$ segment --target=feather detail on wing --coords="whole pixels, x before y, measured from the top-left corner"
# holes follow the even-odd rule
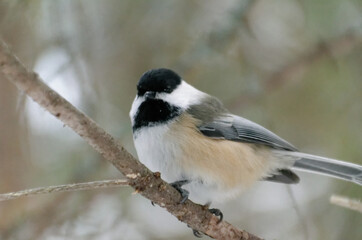
[[[295,147],[272,132],[257,124],[244,118],[235,115],[229,114],[225,115],[215,119],[211,122],[199,126],[199,130],[205,135],[214,138],[220,138],[235,141],[247,142],[252,143],[266,145],[276,149],[280,149],[292,151],[298,151]]]
[[[218,99],[207,95],[200,104],[190,106],[187,112],[200,121],[200,126],[198,126],[200,132],[209,137],[219,139],[224,139],[234,141],[253,143],[269,146],[273,148],[291,151],[298,151],[294,146],[267,129],[247,119],[229,113]]]

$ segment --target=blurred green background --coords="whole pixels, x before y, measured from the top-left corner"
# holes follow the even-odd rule
[[[221,99],[232,112],[250,119],[268,128],[289,141],[303,151],[362,164],[362,0],[301,1],[291,0],[220,1],[214,0],[160,1],[35,0],[31,1],[0,0],[0,35],[27,67],[37,72],[44,81],[120,140],[127,149],[135,155],[128,113],[136,91],[135,85],[142,73],[151,68],[164,67],[173,69],[192,85]],[[148,200],[136,195],[129,188],[113,189],[53,194],[24,198],[0,203],[0,239],[193,239],[192,231],[160,207],[152,207]],[[122,176],[80,138],[16,89],[13,85],[0,75],[0,193],[41,186],[117,178]],[[362,214],[329,204],[331,194],[340,194],[362,200],[362,188],[354,184],[301,172],[301,183],[292,187],[262,182],[231,202],[213,206],[222,209],[226,220],[237,226],[267,239],[324,239],[333,240],[362,238]]]

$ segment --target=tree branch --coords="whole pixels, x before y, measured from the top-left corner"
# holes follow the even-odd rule
[[[79,135],[107,160],[113,164],[118,170],[126,176],[129,183],[136,191],[153,202],[164,208],[181,221],[188,224],[192,228],[202,232],[213,238],[220,239],[228,239],[259,240],[260,238],[244,231],[236,228],[225,221],[218,224],[218,218],[209,213],[203,206],[194,203],[188,200],[183,204],[179,204],[180,196],[178,192],[172,187],[161,179],[159,173],[153,173],[133,157],[129,152],[124,149],[122,145],[100,127],[92,120],[83,113],[78,110],[67,101],[41,81],[37,74],[27,70],[11,52],[6,44],[0,40],[0,70],[7,79],[16,85],[18,89],[24,92],[36,102],[72,129]]]
[[[124,179],[117,179],[115,180],[109,180],[97,181],[81,183],[69,184],[54,186],[41,187],[37,188],[23,190],[15,192],[0,194],[0,201],[3,201],[15,199],[26,196],[41,194],[53,193],[58,192],[67,192],[72,191],[89,190],[101,188],[106,188],[124,186],[129,186],[128,181]]]

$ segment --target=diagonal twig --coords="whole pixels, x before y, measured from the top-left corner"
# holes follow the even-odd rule
[[[344,34],[340,36],[331,39],[327,41],[318,43],[311,51],[297,59],[291,62],[287,65],[278,71],[271,75],[267,82],[266,89],[274,88],[279,86],[287,81],[291,81],[294,79],[300,79],[307,69],[312,66],[321,59],[326,56],[330,56],[334,57],[348,53],[354,48],[362,44],[362,36],[351,29]]]
[[[265,90],[262,92],[269,92],[274,91],[289,82],[296,82],[300,81],[306,72],[319,61],[327,56],[331,56],[335,58],[350,53],[354,49],[362,45],[362,36],[352,28],[352,29],[341,35],[317,44],[306,53],[300,56],[266,78],[262,87]],[[236,107],[240,108],[241,105],[246,105],[259,100],[260,98],[260,93],[254,94],[244,94],[235,98],[230,100],[226,105],[231,109]]]
[[[15,56],[11,52],[6,44],[0,40],[0,70],[5,78],[17,86],[18,89],[24,92],[36,102],[64,123],[79,135],[107,160],[115,166],[127,179],[129,183],[137,192],[164,208],[181,221],[188,224],[192,228],[202,232],[213,238],[220,239],[228,239],[257,240],[261,238],[239,229],[224,221],[218,224],[218,218],[209,213],[203,206],[194,203],[188,200],[183,204],[178,204],[180,200],[180,195],[175,189],[161,179],[159,173],[153,173],[133,157],[129,152],[124,149],[122,145],[100,127],[92,120],[51,89],[40,79],[36,73],[27,70]]]

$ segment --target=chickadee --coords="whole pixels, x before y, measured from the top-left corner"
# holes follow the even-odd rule
[[[214,201],[218,202],[234,197],[259,180],[264,180],[289,184],[300,182],[298,177],[290,168],[326,175],[353,182],[362,186],[362,166],[350,163],[299,152],[294,146],[263,127],[247,119],[231,114],[218,99],[198,90],[187,83],[176,73],[168,69],[161,68],[150,70],[143,74],[137,85],[137,93],[130,112],[135,146],[140,161],[147,166],[150,170],[160,172],[163,179],[173,185],[182,194],[182,202],[188,198],[202,204],[209,204]]]

